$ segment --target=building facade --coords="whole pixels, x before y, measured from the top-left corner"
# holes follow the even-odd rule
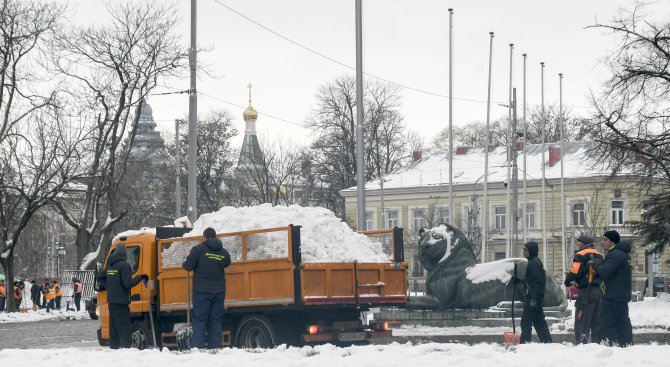
[[[405,258],[410,267],[410,286],[421,290],[425,279],[425,271],[419,263],[417,252],[418,228],[431,227],[443,222],[459,227],[480,250],[486,221],[486,247],[478,256],[485,262],[511,257],[522,257],[521,250],[524,241],[537,241],[546,268],[562,281],[564,272],[570,267],[578,236],[585,231],[599,238],[605,230],[616,229],[624,240],[633,240],[634,289],[644,291],[647,267],[643,244],[637,243],[630,222],[640,219],[640,195],[630,176],[612,177],[608,172],[594,168],[594,160],[588,157],[592,142],[564,143],[562,155],[558,144],[547,145],[542,173],[542,145],[529,145],[526,150],[520,149],[517,159],[518,175],[516,201],[507,174],[506,147],[498,147],[490,150],[486,200],[484,199],[485,153],[482,149],[458,147],[453,158],[453,214],[449,207],[449,161],[447,153],[440,153],[417,159],[407,166],[383,177],[383,190],[378,179],[366,184],[366,230],[397,227],[405,228]],[[340,191],[345,200],[346,218],[353,227],[357,221],[357,206],[356,187]],[[660,259],[658,272],[662,274],[670,272],[670,263],[665,255]],[[514,214],[510,209],[517,201],[517,231],[512,231]],[[511,163],[509,177],[514,177]],[[561,199],[561,181],[563,181],[563,194]],[[547,241],[543,241],[545,230]]]

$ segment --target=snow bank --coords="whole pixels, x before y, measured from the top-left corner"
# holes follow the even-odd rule
[[[338,218],[328,209],[317,207],[303,207],[295,205],[287,207],[264,204],[259,206],[237,208],[231,207],[225,207],[216,212],[202,215],[193,225],[193,231],[184,236],[201,235],[206,227],[212,227],[219,233],[232,232],[286,226],[290,224],[302,226],[301,231],[302,257],[303,262],[345,262],[349,261],[370,262],[388,262],[390,258],[383,252],[381,244],[353,231],[349,226]],[[267,245],[286,247],[286,243],[279,241]],[[276,249],[277,253],[282,250]]]
[[[341,348],[330,345],[296,348],[250,349],[226,348],[214,353],[202,352],[181,353],[153,350],[140,351],[131,349],[122,350],[69,348],[60,350],[36,349],[25,350],[11,349],[0,350],[0,360],[6,365],[65,367],[94,365],[98,367],[117,366],[145,366],[178,367],[189,365],[203,367],[229,365],[250,367],[333,366],[400,367],[430,365],[515,367],[531,365],[544,367],[591,366],[626,367],[634,365],[648,367],[667,366],[666,356],[670,351],[670,345],[637,345],[626,348],[611,348],[593,344],[574,346],[570,344],[528,344],[509,349],[493,344],[468,345],[451,343],[446,344],[430,343],[416,345],[392,343],[388,345],[356,346]]]
[[[90,317],[88,313],[83,309],[84,303],[83,299],[81,305],[82,307],[81,311],[60,311],[52,310],[48,313],[43,309],[39,309],[35,311],[29,310],[26,313],[14,312],[9,313],[5,312],[0,312],[0,323],[29,322],[49,320],[53,321],[62,320],[89,319]]]

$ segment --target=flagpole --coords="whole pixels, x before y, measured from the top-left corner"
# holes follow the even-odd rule
[[[546,140],[546,124],[544,98],[544,71],[545,63],[541,61],[541,109],[542,131],[542,144],[541,148],[542,156],[542,211],[543,243],[543,264],[547,263],[547,217],[546,202],[546,164],[545,160]]]
[[[524,173],[523,178],[523,226],[524,230],[523,235],[523,241],[525,244],[528,240],[527,205],[527,133],[526,110],[526,67],[527,55],[525,52],[523,55],[523,154],[523,169]]]
[[[564,164],[563,160],[564,154],[563,152],[564,148],[564,135],[563,128],[564,130],[563,111],[563,100],[562,95],[563,91],[562,86],[563,74],[559,72],[559,117],[558,122],[560,145],[560,151],[559,155],[560,163],[560,173],[561,207],[561,227],[562,232],[561,236],[562,246],[562,251],[561,255],[562,259],[562,271],[566,273],[566,239],[565,216],[565,206],[564,183]]]
[[[482,243],[480,259],[482,263],[485,263],[488,231],[488,181],[489,159],[489,146],[491,145],[490,124],[490,111],[491,89],[492,61],[492,56],[494,32],[489,32],[490,38],[489,63],[488,78],[487,104],[486,127],[485,148],[484,146],[485,154],[484,192],[483,205],[483,216],[482,239]]]
[[[507,165],[507,189],[506,191],[507,197],[506,224],[505,222],[506,236],[506,258],[510,257],[511,249],[511,216],[512,212],[511,197],[511,172],[510,157],[512,148],[511,144],[512,136],[511,138],[512,112],[512,95],[513,73],[513,56],[514,44],[510,42],[510,55],[509,84],[508,107],[508,117],[507,140],[506,165]]]
[[[449,7],[449,86],[449,214],[450,218],[454,218],[454,211],[453,201],[454,197],[453,188],[453,121],[452,123],[453,115],[453,9]]]

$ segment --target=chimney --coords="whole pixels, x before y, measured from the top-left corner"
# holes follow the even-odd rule
[[[524,147],[524,143],[522,141],[518,141],[516,144],[516,150],[519,151],[523,151]]]
[[[560,147],[549,147],[549,166],[552,167],[557,163],[560,161],[561,155]]]
[[[420,151],[413,151],[412,157],[412,161],[417,161],[422,159],[422,152]]]
[[[635,145],[636,150],[635,152],[635,160],[640,163],[647,167],[651,165],[651,160],[646,156],[638,151],[637,150],[643,150],[646,146],[646,144],[637,144],[639,145]]]
[[[456,147],[456,155],[464,155],[468,153],[469,147],[466,146]]]

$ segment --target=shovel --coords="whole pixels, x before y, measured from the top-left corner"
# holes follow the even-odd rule
[[[504,338],[505,346],[517,345],[520,344],[520,335],[516,333],[515,322],[515,308],[516,292],[517,284],[513,282],[513,291],[511,307],[512,327],[513,328],[512,332],[504,332]],[[514,279],[517,279],[517,265],[515,262],[513,271],[514,275]]]
[[[153,319],[153,315],[152,308],[150,291],[148,283],[148,280],[143,280],[146,290],[148,306],[150,319],[151,330],[152,334],[153,346],[155,348],[157,347],[156,336],[156,334]]]

